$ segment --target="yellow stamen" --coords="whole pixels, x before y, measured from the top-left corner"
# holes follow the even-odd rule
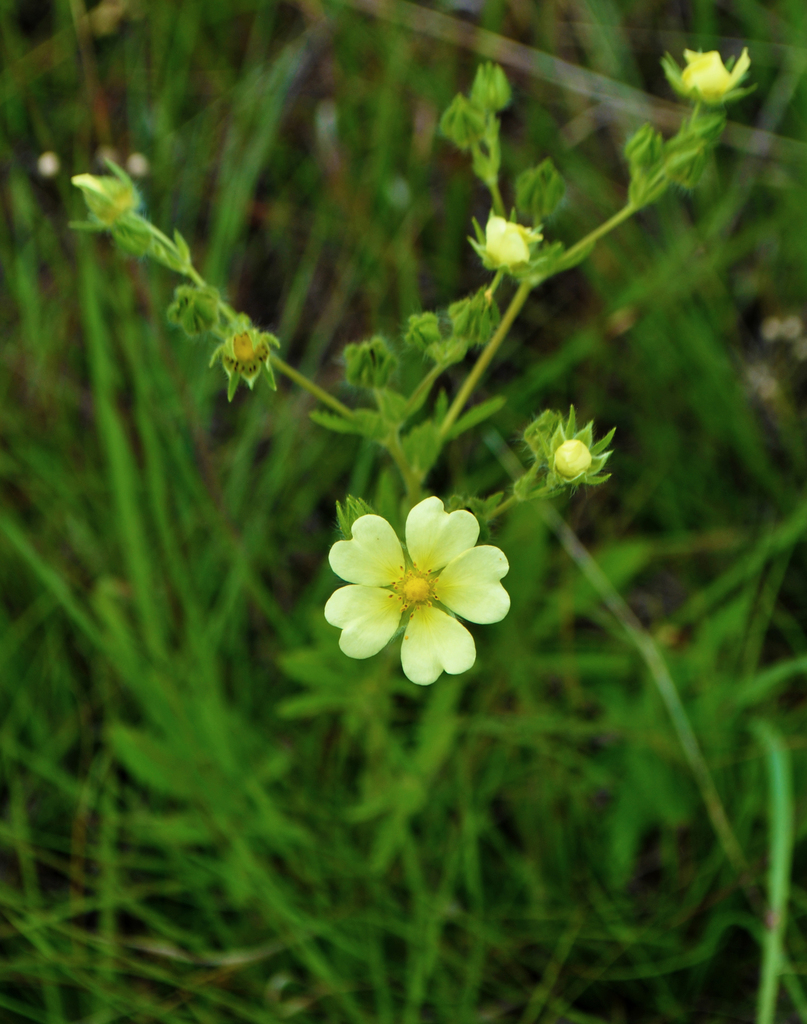
[[[421,577],[411,577],[404,585],[403,590],[404,598],[408,604],[414,604],[423,602],[429,598],[431,589],[427,580]]]

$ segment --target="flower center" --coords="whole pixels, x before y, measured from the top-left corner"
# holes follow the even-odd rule
[[[412,577],[405,582],[403,588],[403,594],[407,604],[418,604],[427,600],[430,595],[431,588],[427,580],[421,577]]]
[[[244,332],[234,336],[233,341],[233,351],[237,359],[242,362],[248,362],[254,358],[255,352],[251,339],[248,333]]]

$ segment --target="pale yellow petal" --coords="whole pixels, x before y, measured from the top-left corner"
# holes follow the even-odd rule
[[[347,656],[358,659],[368,658],[377,653],[387,644],[397,629],[400,621],[402,604],[399,598],[390,591],[376,587],[358,586],[346,586],[335,591],[325,606],[325,618],[332,625],[343,629],[338,645]]]
[[[479,546],[466,551],[448,564],[435,582],[435,597],[452,611],[470,621],[477,623],[496,623],[505,617],[510,607],[510,597],[499,581],[509,572],[509,564],[503,552],[494,546]]]
[[[472,635],[457,620],[438,609],[424,606],[413,611],[406,627],[401,653],[403,671],[411,681],[420,685],[430,685],[445,671],[451,674],[459,674],[471,668],[476,658],[475,646]]]
[[[495,264],[506,266],[512,266],[529,261],[529,250],[520,226],[510,222],[499,216],[491,216],[488,221],[486,228],[486,250],[488,255]]]
[[[422,501],[410,511],[406,524],[406,542],[411,559],[418,570],[426,572],[436,571],[444,566],[455,557],[475,544],[479,534],[479,523],[469,511],[461,510],[446,514],[442,501],[435,496]]]
[[[365,515],[356,520],[352,527],[352,540],[340,541],[332,546],[329,556],[329,562],[335,573],[346,581],[371,587],[390,585],[402,576],[404,569],[404,559],[401,545],[391,525],[384,519],[375,515]]]

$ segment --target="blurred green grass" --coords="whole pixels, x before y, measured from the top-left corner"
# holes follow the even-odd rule
[[[637,95],[666,124],[670,104],[657,61],[663,49],[750,47],[758,91],[732,110],[726,144],[694,195],[672,195],[606,240],[581,268],[552,282],[530,301],[486,387],[509,398],[488,441],[514,440],[531,414],[574,401],[583,417],[618,428],[613,481],[561,509],[663,649],[747,860],[752,888],[765,888],[770,809],[757,717],[779,729],[792,756],[796,843],[785,943],[796,974],[805,973],[805,548],[804,343],[762,339],[765,320],[803,314],[807,265],[805,11],[800,1],[677,4],[586,1],[573,6],[496,1],[427,11],[368,5],[141,2],[106,35],[94,36],[78,2],[0,4],[0,232],[2,356],[0,418],[0,773],[0,1018],[14,1022],[435,1021],[705,1021],[754,1019],[764,928],[718,844],[677,740],[640,659],[533,509],[521,509],[497,529],[497,542],[511,557],[512,614],[477,638],[480,656],[472,672],[421,691],[402,679],[392,651],[360,664],[342,657],[321,608],[336,582],[324,557],[334,537],[333,502],[348,490],[393,507],[397,486],[368,444],[323,432],[308,421],[309,399],[283,387],[226,402],[220,374],[205,370],[207,352],[165,324],[171,276],[67,231],[82,209],[68,174],[97,169],[97,146],[147,154],[146,207],[159,227],[179,226],[212,283],[283,340],[285,357],[330,385],[339,381],[341,345],[380,330],[393,337],[412,310],[443,306],[483,280],[466,239],[471,216],[486,218],[486,200],[461,157],[436,136],[438,114],[492,46],[500,49],[517,96],[504,121],[506,172],[552,155],[569,183],[569,201],[549,229],[570,242],[618,207],[627,185],[620,146],[641,121]],[[434,486],[441,493],[502,488],[507,478],[485,445],[459,440]],[[624,102],[578,92],[566,68],[529,56],[540,50],[635,88]],[[61,174],[43,180],[35,162],[44,149],[61,155]],[[797,1020],[782,994],[779,1019]]]

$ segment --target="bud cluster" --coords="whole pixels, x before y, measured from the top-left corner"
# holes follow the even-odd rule
[[[510,86],[501,66],[488,62],[478,68],[469,97],[457,93],[440,120],[440,131],[464,152],[471,150],[474,173],[494,192],[498,187],[498,177],[501,159],[499,140],[500,123],[496,114],[509,104],[512,95]]]

